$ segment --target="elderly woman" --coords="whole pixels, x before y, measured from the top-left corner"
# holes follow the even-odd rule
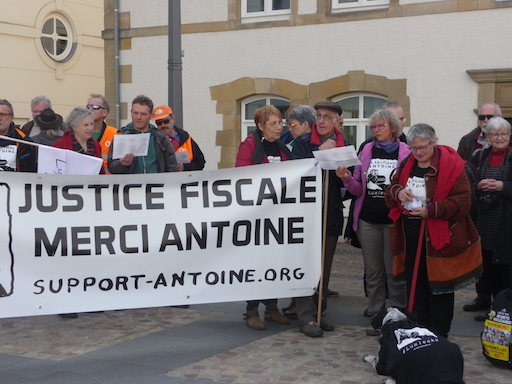
[[[391,248],[394,255],[394,274],[397,279],[406,279],[410,304],[415,303],[413,309],[417,316],[419,324],[428,328],[439,335],[447,337],[450,330],[454,307],[454,291],[475,281],[481,272],[482,259],[479,236],[469,215],[471,203],[471,187],[465,171],[465,163],[451,147],[437,145],[438,139],[434,129],[426,124],[417,124],[410,129],[407,138],[412,154],[397,170],[385,194],[385,201],[390,210],[390,217],[396,222],[391,228]]]
[[[479,282],[488,282],[485,286],[492,287],[492,297],[503,289],[510,287],[510,271],[512,239],[512,158],[510,145],[511,126],[506,120],[500,117],[493,117],[486,124],[484,132],[491,145],[488,149],[476,151],[471,161],[477,168],[478,173],[476,186],[477,194],[477,229],[481,237],[483,264],[483,272]]]
[[[68,132],[65,132],[61,139],[57,140],[53,145],[54,147],[71,150],[80,153],[101,158],[101,148],[99,143],[92,138],[94,123],[94,114],[88,109],[81,107],[77,107],[71,111],[67,118],[66,122],[68,127]],[[105,173],[103,166],[100,171],[101,175]]]
[[[254,112],[254,120],[257,127],[254,133],[250,134],[241,144],[237,156],[235,165],[236,167],[267,163],[273,163],[290,160],[291,154],[285,144],[279,140],[283,127],[281,114],[277,108],[271,105],[265,105]],[[260,300],[248,301],[246,309],[245,318],[247,324],[251,329],[264,330],[266,327],[259,317],[258,308],[260,302],[264,303],[266,307],[264,318],[281,324],[291,324],[290,320],[283,316],[279,311],[277,304],[277,299],[269,299],[265,300]]]
[[[357,198],[355,202],[353,216],[353,228],[356,232],[362,248],[366,281],[366,289],[369,300],[369,307],[363,312],[366,317],[373,316],[386,308],[386,283],[391,307],[406,307],[406,289],[404,284],[396,284],[393,278],[393,257],[390,247],[390,226],[393,222],[389,217],[389,211],[384,200],[384,193],[391,180],[391,176],[400,163],[411,153],[407,144],[400,141],[399,137],[402,133],[402,125],[396,114],[388,109],[379,109],[369,119],[369,127],[373,135],[373,140],[364,146],[359,155],[361,165],[355,167],[353,176],[346,168],[337,168],[336,175],[341,178],[348,191]]]
[[[289,131],[293,137],[293,140],[289,144],[292,148],[296,138],[304,134],[311,132],[311,128],[316,122],[316,112],[311,106],[307,105],[300,105],[294,108],[288,115],[288,119],[287,124]]]

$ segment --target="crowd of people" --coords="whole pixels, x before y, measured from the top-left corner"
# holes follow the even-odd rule
[[[132,122],[120,129],[107,125],[105,121],[110,111],[110,107],[106,98],[100,94],[91,94],[85,107],[75,107],[65,120],[53,110],[51,101],[46,96],[37,96],[31,102],[31,111],[33,119],[18,129],[14,123],[14,112],[11,102],[0,98],[0,136],[10,137],[24,142],[0,139],[0,169],[4,171],[36,172],[38,163],[37,146],[43,145],[70,150],[83,154],[103,158],[103,164],[99,172],[101,174],[127,173],[132,174],[202,170],[205,165],[204,155],[198,145],[186,131],[174,126],[175,117],[171,108],[165,104],[155,108],[152,99],[140,94],[132,101],[131,112]],[[128,153],[118,160],[112,157],[115,135],[135,134],[150,133],[148,154],[144,156],[136,156]],[[176,152],[185,152],[181,158],[182,162],[176,162]]]
[[[510,168],[510,124],[502,118],[499,106],[493,103],[485,103],[478,112],[479,126],[461,139],[458,150],[439,144],[435,129],[427,124],[414,124],[406,136],[403,131],[405,120],[403,108],[398,102],[388,102],[370,116],[368,124],[373,136],[362,144],[357,154],[362,164],[349,169],[342,167],[330,172],[327,185],[327,216],[324,221],[325,231],[323,277],[318,292],[323,292],[323,296],[293,298],[293,307],[302,333],[315,338],[334,328],[325,318],[326,303],[325,299],[335,247],[343,227],[343,200],[352,199],[349,218],[345,232],[345,241],[361,247],[364,261],[364,282],[369,304],[362,315],[372,317],[389,305],[408,309],[414,313],[419,323],[441,336],[448,337],[454,312],[454,291],[477,281],[477,298],[463,307],[465,311],[487,310],[496,293],[510,286],[510,210],[512,179]],[[264,106],[255,112],[256,131],[241,144],[237,158],[237,166],[279,162],[313,156],[313,151],[329,149],[348,145],[343,136],[343,111],[339,104],[332,102],[319,102],[312,108],[306,105],[292,105],[286,114],[287,132],[282,133],[281,113],[271,106]],[[257,307],[259,300],[248,304],[246,315],[247,326],[256,329],[265,329],[264,323],[258,316]],[[320,305],[322,316],[319,323],[315,315]],[[378,330],[367,330],[367,335],[379,335]],[[271,320],[265,311],[265,320]]]
[[[293,298],[293,314],[280,312],[276,299],[266,298],[247,302],[245,320],[251,329],[265,329],[265,320],[290,325],[290,316],[298,318],[300,329],[306,336],[317,337],[335,328],[326,318],[328,285],[335,249],[344,226],[344,201],[351,200],[350,213],[345,232],[345,242],[361,246],[364,263],[364,280],[368,303],[363,315],[371,318],[389,305],[408,309],[416,315],[419,324],[442,336],[448,336],[454,312],[454,291],[476,281],[476,298],[462,308],[467,311],[486,310],[497,293],[510,286],[512,198],[511,126],[501,115],[500,107],[493,103],[485,103],[478,111],[479,126],[461,139],[457,151],[439,143],[435,129],[427,124],[413,124],[406,136],[403,130],[405,123],[403,107],[398,102],[388,102],[372,114],[368,123],[372,137],[362,144],[357,153],[361,164],[350,168],[340,167],[335,171],[323,171],[327,192],[324,222],[323,265],[321,284],[314,296]],[[85,107],[75,107],[65,120],[53,110],[49,99],[41,95],[31,101],[33,119],[20,129],[15,126],[12,105],[6,100],[0,100],[0,136],[11,137],[17,141],[0,139],[0,168],[4,171],[37,172],[37,145],[48,145],[102,158],[101,174],[137,174],[202,170],[205,165],[204,155],[197,144],[185,130],[176,127],[172,108],[166,105],[154,106],[152,100],[143,95],[136,96],[131,105],[131,122],[118,130],[105,123],[111,107],[101,94],[91,94]],[[343,137],[343,109],[338,103],[327,101],[314,105],[293,105],[286,113],[286,133],[281,112],[271,104],[261,107],[254,114],[255,130],[241,143],[236,159],[236,167],[314,157],[312,152],[350,145]],[[119,158],[113,157],[116,135],[131,135],[150,133],[148,153],[145,157],[128,153]],[[259,303],[265,304],[264,321],[259,317]]]

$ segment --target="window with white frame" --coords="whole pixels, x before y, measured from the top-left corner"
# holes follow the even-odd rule
[[[254,121],[254,112],[261,107],[268,105],[273,105],[281,112],[283,119],[283,123],[285,122],[284,117],[290,105],[289,100],[280,97],[268,95],[257,95],[259,96],[254,96],[247,99],[242,102],[242,114],[241,118],[242,122],[241,133],[241,140],[243,141],[249,135],[255,131],[256,127]]]
[[[380,7],[385,6],[390,4],[390,0],[332,0],[332,6],[333,10],[341,10],[362,7]]]
[[[242,18],[260,17],[268,17],[285,15],[289,15],[291,12],[290,4],[291,0],[242,0]]]
[[[368,127],[368,118],[378,109],[382,107],[387,101],[386,97],[373,94],[347,94],[332,100],[337,103],[342,107],[343,111],[344,121],[343,136],[350,144],[355,145],[356,151],[363,142],[372,136],[371,132]]]
[[[51,13],[44,22],[41,33],[41,43],[44,50],[49,57],[56,61],[61,62],[69,60],[73,55],[75,47],[74,41],[73,30],[70,22],[60,14],[56,13]]]

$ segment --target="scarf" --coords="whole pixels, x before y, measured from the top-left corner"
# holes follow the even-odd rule
[[[81,145],[76,139],[74,135],[70,135],[72,136],[72,141],[73,151],[76,152],[92,156],[95,156],[94,143],[93,139],[91,138],[87,140],[87,150],[85,151]]]
[[[382,149],[387,153],[392,153],[397,150],[400,144],[400,142],[397,137],[392,137],[391,139],[385,142],[381,142],[377,141],[374,137],[374,147]]]
[[[440,201],[447,198],[458,178],[464,170],[465,166],[465,162],[458,154],[455,150],[450,147],[440,145],[436,147],[432,156],[432,166],[438,170],[438,181],[434,195],[433,202]],[[427,218],[427,226],[432,246],[438,251],[450,244],[450,238],[449,225],[448,220],[432,218]],[[416,161],[414,157],[410,156],[403,168],[399,180],[400,185],[405,186],[412,171],[416,165]],[[391,209],[389,216],[394,222],[399,218],[402,211],[408,212],[399,202],[398,207]]]

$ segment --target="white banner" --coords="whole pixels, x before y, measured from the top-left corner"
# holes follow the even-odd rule
[[[319,280],[321,268],[321,171],[313,158],[273,164],[209,171],[141,175],[77,176],[3,172],[0,188],[0,317],[8,317],[216,302],[305,296],[312,295]]]

